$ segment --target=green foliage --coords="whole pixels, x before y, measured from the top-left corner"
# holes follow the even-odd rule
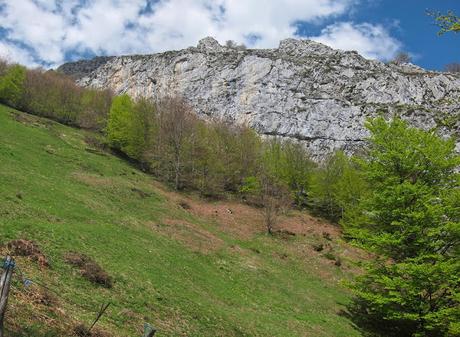
[[[370,265],[367,274],[360,278],[354,288],[358,297],[365,307],[380,323],[383,318],[391,328],[387,335],[412,336],[442,336],[458,328],[459,306],[460,262],[459,258],[460,226],[460,179],[455,170],[460,164],[460,158],[455,152],[454,140],[445,140],[433,133],[409,127],[406,122],[397,119],[387,123],[382,117],[369,122],[367,126],[371,132],[369,156],[360,162],[371,190],[367,197],[361,199],[362,216],[352,218],[345,224],[348,233],[366,247],[377,253],[381,258]]]
[[[448,32],[456,32],[454,33],[460,32],[460,18],[452,11],[448,11],[447,14],[442,14],[438,12],[429,12],[428,14],[434,17],[436,25],[440,28],[440,30],[438,34],[441,35]]]
[[[343,218],[348,219],[360,215],[359,205],[361,198],[363,198],[367,192],[367,185],[359,168],[352,159],[347,156],[341,151],[337,151],[326,160],[310,177],[310,184],[309,203],[311,208],[317,213],[333,221],[338,221]]]
[[[26,70],[23,66],[17,65],[11,65],[13,66],[8,66],[0,78],[0,101],[6,104],[11,105],[15,107],[20,107],[22,97],[24,90],[24,82],[26,74]]]
[[[290,190],[295,204],[299,207],[303,207],[307,205],[307,198],[310,181],[310,176],[314,169],[314,165],[305,149],[301,144],[288,141],[283,142],[277,139],[271,139],[265,143],[263,151],[262,164],[266,173],[286,185]]]
[[[29,113],[50,118],[66,124],[99,130],[104,129],[112,97],[111,93],[106,90],[84,89],[77,86],[73,79],[52,70],[46,71],[39,69],[31,70],[19,65],[9,65],[4,61],[0,59],[0,101],[12,107],[20,108]]]
[[[258,178],[254,176],[250,176],[245,178],[242,185],[240,189],[240,192],[247,195],[256,194],[260,193],[261,187],[261,186],[260,182]]]
[[[109,115],[106,132],[108,141],[111,146],[126,153],[129,156],[135,159],[140,159],[145,143],[145,128],[142,109],[135,109],[135,105],[129,96],[125,94],[114,98],[112,104]]]

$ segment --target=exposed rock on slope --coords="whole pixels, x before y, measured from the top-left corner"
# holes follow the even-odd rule
[[[168,95],[181,95],[192,105],[201,116],[212,118],[223,118],[240,123],[247,123],[261,134],[282,136],[304,141],[315,156],[320,156],[336,148],[353,150],[363,142],[367,134],[363,125],[367,117],[383,114],[387,115],[400,114],[414,125],[428,129],[438,127],[442,134],[460,134],[460,76],[446,73],[429,72],[413,65],[386,65],[380,62],[366,59],[355,52],[342,52],[312,41],[290,39],[282,40],[278,49],[252,50],[237,50],[219,45],[217,41],[209,37],[200,41],[197,47],[151,55],[111,57],[65,64],[58,69],[75,77],[80,85],[112,89],[117,93],[158,98]],[[460,152],[460,141],[456,146]]]

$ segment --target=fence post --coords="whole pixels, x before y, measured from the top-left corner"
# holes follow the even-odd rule
[[[156,331],[156,329],[154,327],[147,323],[145,323],[144,326],[144,335],[141,337],[153,337],[155,335]]]
[[[4,337],[4,319],[6,311],[7,304],[11,281],[12,276],[15,265],[14,259],[9,256],[7,256],[2,266],[3,269],[3,273],[0,278],[0,337]]]

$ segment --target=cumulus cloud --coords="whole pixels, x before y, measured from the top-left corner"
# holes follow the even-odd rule
[[[401,47],[401,43],[396,39],[391,37],[387,29],[380,25],[374,25],[367,23],[355,24],[351,22],[341,22],[326,27],[321,32],[320,36],[310,37],[314,40],[325,44],[337,49],[346,50],[355,50],[365,57],[373,59],[388,60],[394,57]]]
[[[0,11],[2,18],[0,25],[0,54],[8,52],[11,59],[30,65],[55,66],[70,59],[90,55],[114,55],[140,53],[150,53],[167,50],[184,48],[196,44],[199,39],[206,36],[214,36],[222,43],[229,39],[245,43],[251,47],[276,47],[281,39],[289,37],[297,37],[297,23],[302,22],[320,24],[323,19],[337,18],[349,11],[360,0],[155,0],[132,0],[128,1],[116,0],[0,0]],[[314,37],[319,41],[343,49],[355,49],[370,57],[384,57],[391,52],[384,53],[385,46],[394,48],[396,41],[390,37],[383,27],[366,24],[356,25],[349,23],[332,25],[322,31],[321,36]]]
[[[18,63],[32,67],[38,67],[42,64],[36,62],[32,56],[23,48],[25,47],[20,47],[12,43],[0,41],[0,58],[9,62],[14,63]]]

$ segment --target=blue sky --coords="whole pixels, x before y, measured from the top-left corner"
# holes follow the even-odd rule
[[[386,22],[390,23],[394,20],[399,23],[396,29],[392,29],[392,35],[403,43],[403,49],[414,55],[414,63],[428,69],[435,69],[442,70],[446,64],[454,62],[460,63],[460,34],[446,34],[442,36],[437,36],[437,27],[433,25],[433,19],[429,16],[425,15],[426,10],[439,11],[445,13],[449,10],[453,10],[460,15],[460,0],[380,0],[373,5],[363,6],[356,16],[356,21],[368,20],[372,22]]]
[[[415,63],[429,69],[442,70],[445,64],[460,61],[460,35],[449,34],[439,37],[432,18],[426,15],[426,9],[444,12],[453,10],[460,14],[460,0],[128,0],[0,0],[0,57],[31,66],[56,67],[63,62],[100,55],[143,54],[183,48],[197,44],[198,40],[206,36],[214,36],[222,43],[231,39],[255,48],[276,48],[281,39],[291,37],[313,39],[339,49],[356,50],[365,57],[387,61],[400,51],[405,51],[411,54]]]

